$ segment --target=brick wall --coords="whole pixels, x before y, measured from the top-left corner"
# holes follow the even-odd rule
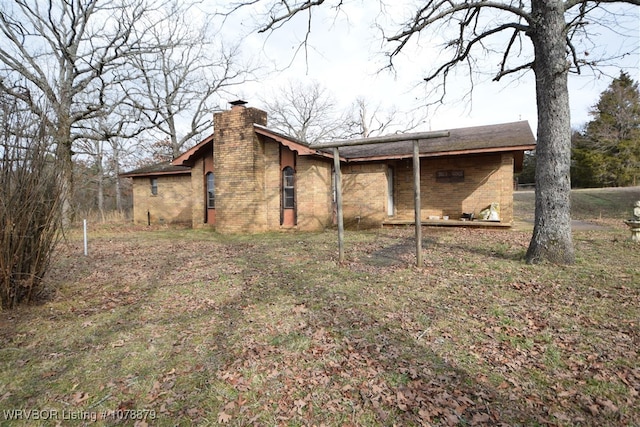
[[[191,179],[189,175],[170,175],[158,176],[158,195],[152,195],[149,177],[133,177],[133,219],[135,224],[148,224],[148,213],[152,224],[190,224],[192,220]]]
[[[315,159],[305,156],[298,156],[296,164],[297,219],[298,217],[297,228],[301,230],[312,231],[320,231],[332,225],[332,172],[331,161]]]
[[[191,169],[191,192],[192,214],[192,224],[193,228],[203,228],[205,225],[205,217],[206,201],[204,196],[205,192],[204,163],[204,158],[199,158],[194,163]]]
[[[206,176],[207,172],[214,172],[213,165],[213,151],[205,152],[204,157],[196,159],[191,169],[192,215],[192,225],[194,228],[215,227],[215,222],[209,222],[205,220],[207,215]],[[209,221],[215,216],[209,215]]]
[[[266,113],[254,108],[235,107],[228,111],[214,115],[214,157],[216,184],[216,230],[222,233],[260,232],[280,229],[282,169],[280,163],[280,145],[276,142],[257,136],[253,127],[254,123],[266,125]],[[296,174],[297,224],[293,229],[304,230],[321,230],[331,225],[331,162],[296,155],[295,166]]]
[[[216,182],[216,230],[222,233],[248,233],[280,229],[281,183],[280,144],[255,134],[253,123],[266,125],[266,113],[257,109],[237,106],[228,111],[214,115],[214,150],[213,154]],[[500,203],[502,222],[511,222],[513,217],[513,156],[508,154],[421,159],[422,219],[446,215],[456,220],[463,211],[477,214],[492,202]],[[384,163],[343,165],[343,194],[345,227],[379,226],[387,217],[389,167]],[[331,161],[295,155],[297,225],[293,228],[303,230],[320,230],[331,226],[333,213]],[[414,219],[412,159],[390,162],[394,175],[395,219]],[[190,191],[192,208],[189,217],[195,226],[204,224],[204,165],[199,162],[194,167]],[[435,173],[439,171],[464,171],[464,180],[460,182],[437,182]]]
[[[380,226],[382,222],[387,216],[387,201],[388,197],[387,176],[387,165],[382,163],[372,163],[368,164],[354,164],[342,166],[343,216],[345,227],[351,228],[356,227],[371,227]]]
[[[280,153],[280,148],[278,143],[270,141],[264,143],[265,173],[264,177],[265,181],[265,202],[264,206],[266,217],[266,228],[270,230],[278,230],[280,227],[280,194],[281,172],[279,159]]]
[[[214,158],[216,182],[216,230],[223,233],[261,232],[268,228],[266,181],[265,148],[254,131],[253,123],[266,125],[266,113],[257,109],[238,106],[222,113],[215,113],[214,118]]]
[[[439,159],[421,159],[421,218],[427,219],[431,216],[448,216],[452,219],[458,219],[463,212],[478,215],[481,210],[494,201],[500,204],[500,217],[502,222],[511,222],[513,218],[513,155],[508,153],[500,154]],[[414,215],[413,173],[412,160],[409,159],[395,163],[395,189],[396,219],[413,219]],[[444,170],[464,171],[464,180],[460,182],[436,182],[436,173]]]

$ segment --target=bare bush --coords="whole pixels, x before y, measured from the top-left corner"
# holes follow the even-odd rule
[[[43,277],[47,269],[61,231],[61,212],[59,186],[59,169],[55,164],[55,160],[45,149],[45,134],[38,131],[40,127],[36,121],[28,122],[28,116],[16,113],[15,106],[3,103],[0,120],[1,125],[0,136],[0,309],[14,308],[19,303],[34,300],[43,290]]]

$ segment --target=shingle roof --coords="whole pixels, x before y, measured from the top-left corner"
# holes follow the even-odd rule
[[[342,141],[349,144],[357,143],[362,145],[343,146],[339,148],[340,158],[348,161],[368,161],[407,158],[413,156],[413,141],[418,139],[420,156],[423,157],[515,151],[521,152],[534,149],[536,142],[527,120],[509,123],[453,129],[445,132],[430,132],[403,134],[357,140]],[[123,177],[164,175],[171,174],[188,174],[194,158],[199,156],[208,145],[213,143],[213,133],[171,163],[162,163],[141,168],[122,174]],[[317,155],[325,157],[332,157],[332,150],[323,147],[323,144],[310,145],[294,138],[260,125],[253,125],[256,132],[282,143],[302,155]],[[447,136],[433,136],[437,134],[449,134]]]
[[[428,138],[429,133],[418,134],[397,135],[406,138],[396,142],[390,142],[341,147],[339,151],[341,157],[349,161],[364,161],[368,160],[411,157],[413,152],[413,141],[417,139],[419,143],[419,150],[421,157],[492,152],[532,150],[535,146],[536,142],[528,122],[523,121],[509,123],[462,128],[449,130],[449,137]]]
[[[170,164],[172,163],[164,162],[142,167],[122,174],[119,176],[126,177],[142,177],[149,176],[166,175],[187,174],[191,174],[191,168],[184,166],[177,166]]]

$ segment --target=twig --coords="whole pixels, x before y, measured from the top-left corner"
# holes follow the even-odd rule
[[[109,399],[113,395],[110,393],[108,394],[97,402],[89,406],[88,409],[91,409],[96,407],[104,402]]]

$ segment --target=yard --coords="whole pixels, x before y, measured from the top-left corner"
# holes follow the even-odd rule
[[[640,186],[612,199],[607,195],[586,192],[574,201],[575,217],[601,226],[574,231],[577,260],[574,266],[527,265],[522,261],[532,232],[525,220],[511,230],[424,227],[424,268],[416,269],[412,227],[346,233],[346,264],[337,264],[337,233],[275,233],[252,236],[222,236],[210,231],[144,227],[116,224],[90,227],[89,256],[83,256],[81,230],[74,230],[59,248],[48,281],[51,291],[40,304],[0,313],[0,425],[267,425],[506,425],[566,425],[617,426],[640,425],[640,246],[631,242],[624,220],[634,200],[640,199]],[[518,213],[523,220],[532,213],[532,195],[516,195]]]

